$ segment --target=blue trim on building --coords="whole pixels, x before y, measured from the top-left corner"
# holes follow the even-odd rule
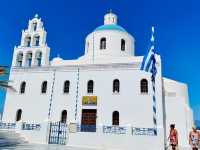
[[[96,28],[95,31],[109,30],[115,30],[125,32],[127,31],[122,27],[118,25],[112,24],[108,24],[110,25],[103,25]]]

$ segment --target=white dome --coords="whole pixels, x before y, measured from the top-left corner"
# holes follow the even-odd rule
[[[60,56],[56,56],[58,57],[53,58],[52,62],[58,62],[63,61],[62,57],[61,59]]]
[[[109,13],[105,15],[104,20],[104,25],[98,27],[90,34],[86,37],[85,48],[85,56],[100,58],[103,57],[121,57],[134,56],[134,51],[135,47],[134,43],[135,41],[133,37],[123,28],[121,26],[117,25],[117,17],[114,13]],[[104,44],[103,47],[102,49],[102,44]]]

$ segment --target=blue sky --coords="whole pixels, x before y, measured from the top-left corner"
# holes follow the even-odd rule
[[[193,109],[197,112],[200,110],[200,97],[199,92],[200,76],[200,72],[199,68],[200,64],[199,58],[200,54],[200,1],[196,0],[169,0],[165,1],[155,0],[76,0],[48,0],[23,0],[17,1],[5,0],[1,1],[0,10],[0,65],[10,65],[14,46],[19,44],[21,36],[21,30],[27,27],[28,20],[32,18],[37,13],[42,19],[48,33],[47,41],[50,48],[51,46],[51,58],[59,54],[65,59],[73,59],[83,54],[84,50],[84,40],[88,33],[92,32],[96,27],[103,24],[103,17],[111,8],[118,16],[119,20],[119,24],[123,26],[126,30],[134,36],[136,40],[136,55],[143,55],[146,53],[149,43],[151,25],[154,25],[156,29],[156,49],[162,58],[163,68],[163,76],[187,83],[189,87],[190,103]],[[3,106],[4,96],[3,92],[0,92],[0,110]],[[196,118],[199,117],[196,112]]]

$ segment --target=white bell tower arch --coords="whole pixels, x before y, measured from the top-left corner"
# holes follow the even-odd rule
[[[43,23],[36,13],[34,18],[31,20],[29,20],[28,27],[26,30],[22,30],[22,34],[21,41],[20,45],[14,48],[14,52],[12,64],[12,67],[34,67],[47,66],[49,65],[49,61],[50,49],[47,45],[46,41],[47,33],[44,28]]]

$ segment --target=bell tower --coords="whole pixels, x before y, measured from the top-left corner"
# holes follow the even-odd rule
[[[34,67],[47,66],[49,65],[49,61],[50,49],[47,45],[46,40],[47,33],[44,28],[43,25],[43,21],[42,23],[41,18],[39,18],[37,14],[36,14],[34,18],[31,20],[29,20],[28,28],[26,30],[22,30],[22,34],[21,41],[20,45],[14,48],[14,52],[12,64],[12,67]]]

